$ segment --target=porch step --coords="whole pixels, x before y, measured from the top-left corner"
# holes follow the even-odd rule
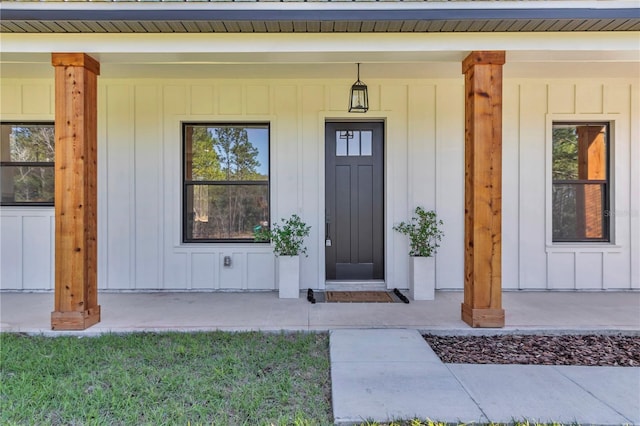
[[[386,283],[382,280],[368,281],[335,281],[326,281],[325,286],[325,291],[387,291]]]

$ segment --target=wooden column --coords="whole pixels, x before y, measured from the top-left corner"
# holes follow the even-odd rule
[[[585,185],[578,188],[576,195],[576,200],[578,211],[577,218],[577,238],[603,238],[604,234],[602,213],[603,209],[603,187],[597,184],[606,180],[606,158],[605,127],[601,125],[586,126],[577,126],[578,146],[578,179],[586,181],[594,181],[592,185]]]
[[[462,320],[473,327],[504,327],[505,314],[501,304],[501,201],[502,87],[502,66],[505,62],[505,53],[501,51],[474,51],[462,62],[462,70],[465,76],[465,264],[464,301],[462,305]]]
[[[17,168],[5,167],[0,170],[0,199],[4,201],[12,201],[15,199],[14,180],[14,174],[17,173]],[[0,161],[11,161],[10,143],[9,143],[11,131],[11,125],[0,126],[0,140],[8,142],[0,144]]]
[[[81,53],[52,53],[52,64],[55,68],[55,289],[55,304],[51,319],[51,325],[53,330],[83,330],[100,321],[100,307],[97,301],[97,91],[97,80],[100,64],[88,55]]]

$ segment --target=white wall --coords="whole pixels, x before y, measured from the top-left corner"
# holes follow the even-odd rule
[[[0,207],[0,289],[49,290],[54,289],[54,234],[55,228],[53,208],[39,207],[22,208],[14,207]],[[2,79],[0,86],[0,119],[4,121],[17,120],[54,120],[54,93],[52,80],[14,80]]]
[[[588,290],[640,288],[640,217],[640,160],[639,95],[637,82],[611,79],[598,81],[538,80],[507,81],[505,85],[503,152],[503,289],[551,289],[564,290],[581,289]],[[612,244],[551,244],[551,122],[558,121],[598,120],[612,122]]]
[[[180,121],[262,121],[271,123],[271,208],[273,220],[297,212],[312,226],[308,257],[302,259],[302,288],[321,288],[324,284],[324,177],[323,158],[324,122],[328,119],[384,119],[386,123],[385,186],[386,277],[388,287],[407,288],[407,240],[390,229],[396,222],[407,219],[416,204],[435,209],[445,223],[445,236],[437,257],[437,287],[443,289],[463,288],[464,95],[462,75],[452,79],[422,80],[369,80],[371,111],[364,116],[345,113],[349,82],[333,80],[275,80],[99,79],[98,129],[99,219],[99,289],[250,290],[275,289],[274,258],[268,246],[248,244],[181,244]],[[627,80],[518,80],[505,80],[503,156],[503,287],[507,289],[640,289],[640,205],[640,143],[638,86]],[[615,119],[614,164],[614,245],[554,245],[550,243],[548,156],[548,122],[559,117]],[[0,289],[53,289],[53,209],[4,207],[0,209]],[[1,120],[53,120],[53,81],[46,79],[1,80]],[[224,256],[233,256],[231,269],[221,264]]]

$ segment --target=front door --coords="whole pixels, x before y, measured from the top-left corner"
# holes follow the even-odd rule
[[[326,280],[349,281],[384,280],[384,194],[383,123],[379,122],[330,122],[326,124],[325,140],[325,192],[326,203],[325,232],[326,260]]]

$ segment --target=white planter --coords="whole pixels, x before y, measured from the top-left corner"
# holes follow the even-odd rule
[[[410,269],[409,274],[410,288],[410,297],[414,300],[434,300],[435,294],[435,257],[411,257],[410,259]]]
[[[278,278],[279,298],[299,298],[300,289],[299,287],[300,265],[299,256],[277,256],[278,274]]]

